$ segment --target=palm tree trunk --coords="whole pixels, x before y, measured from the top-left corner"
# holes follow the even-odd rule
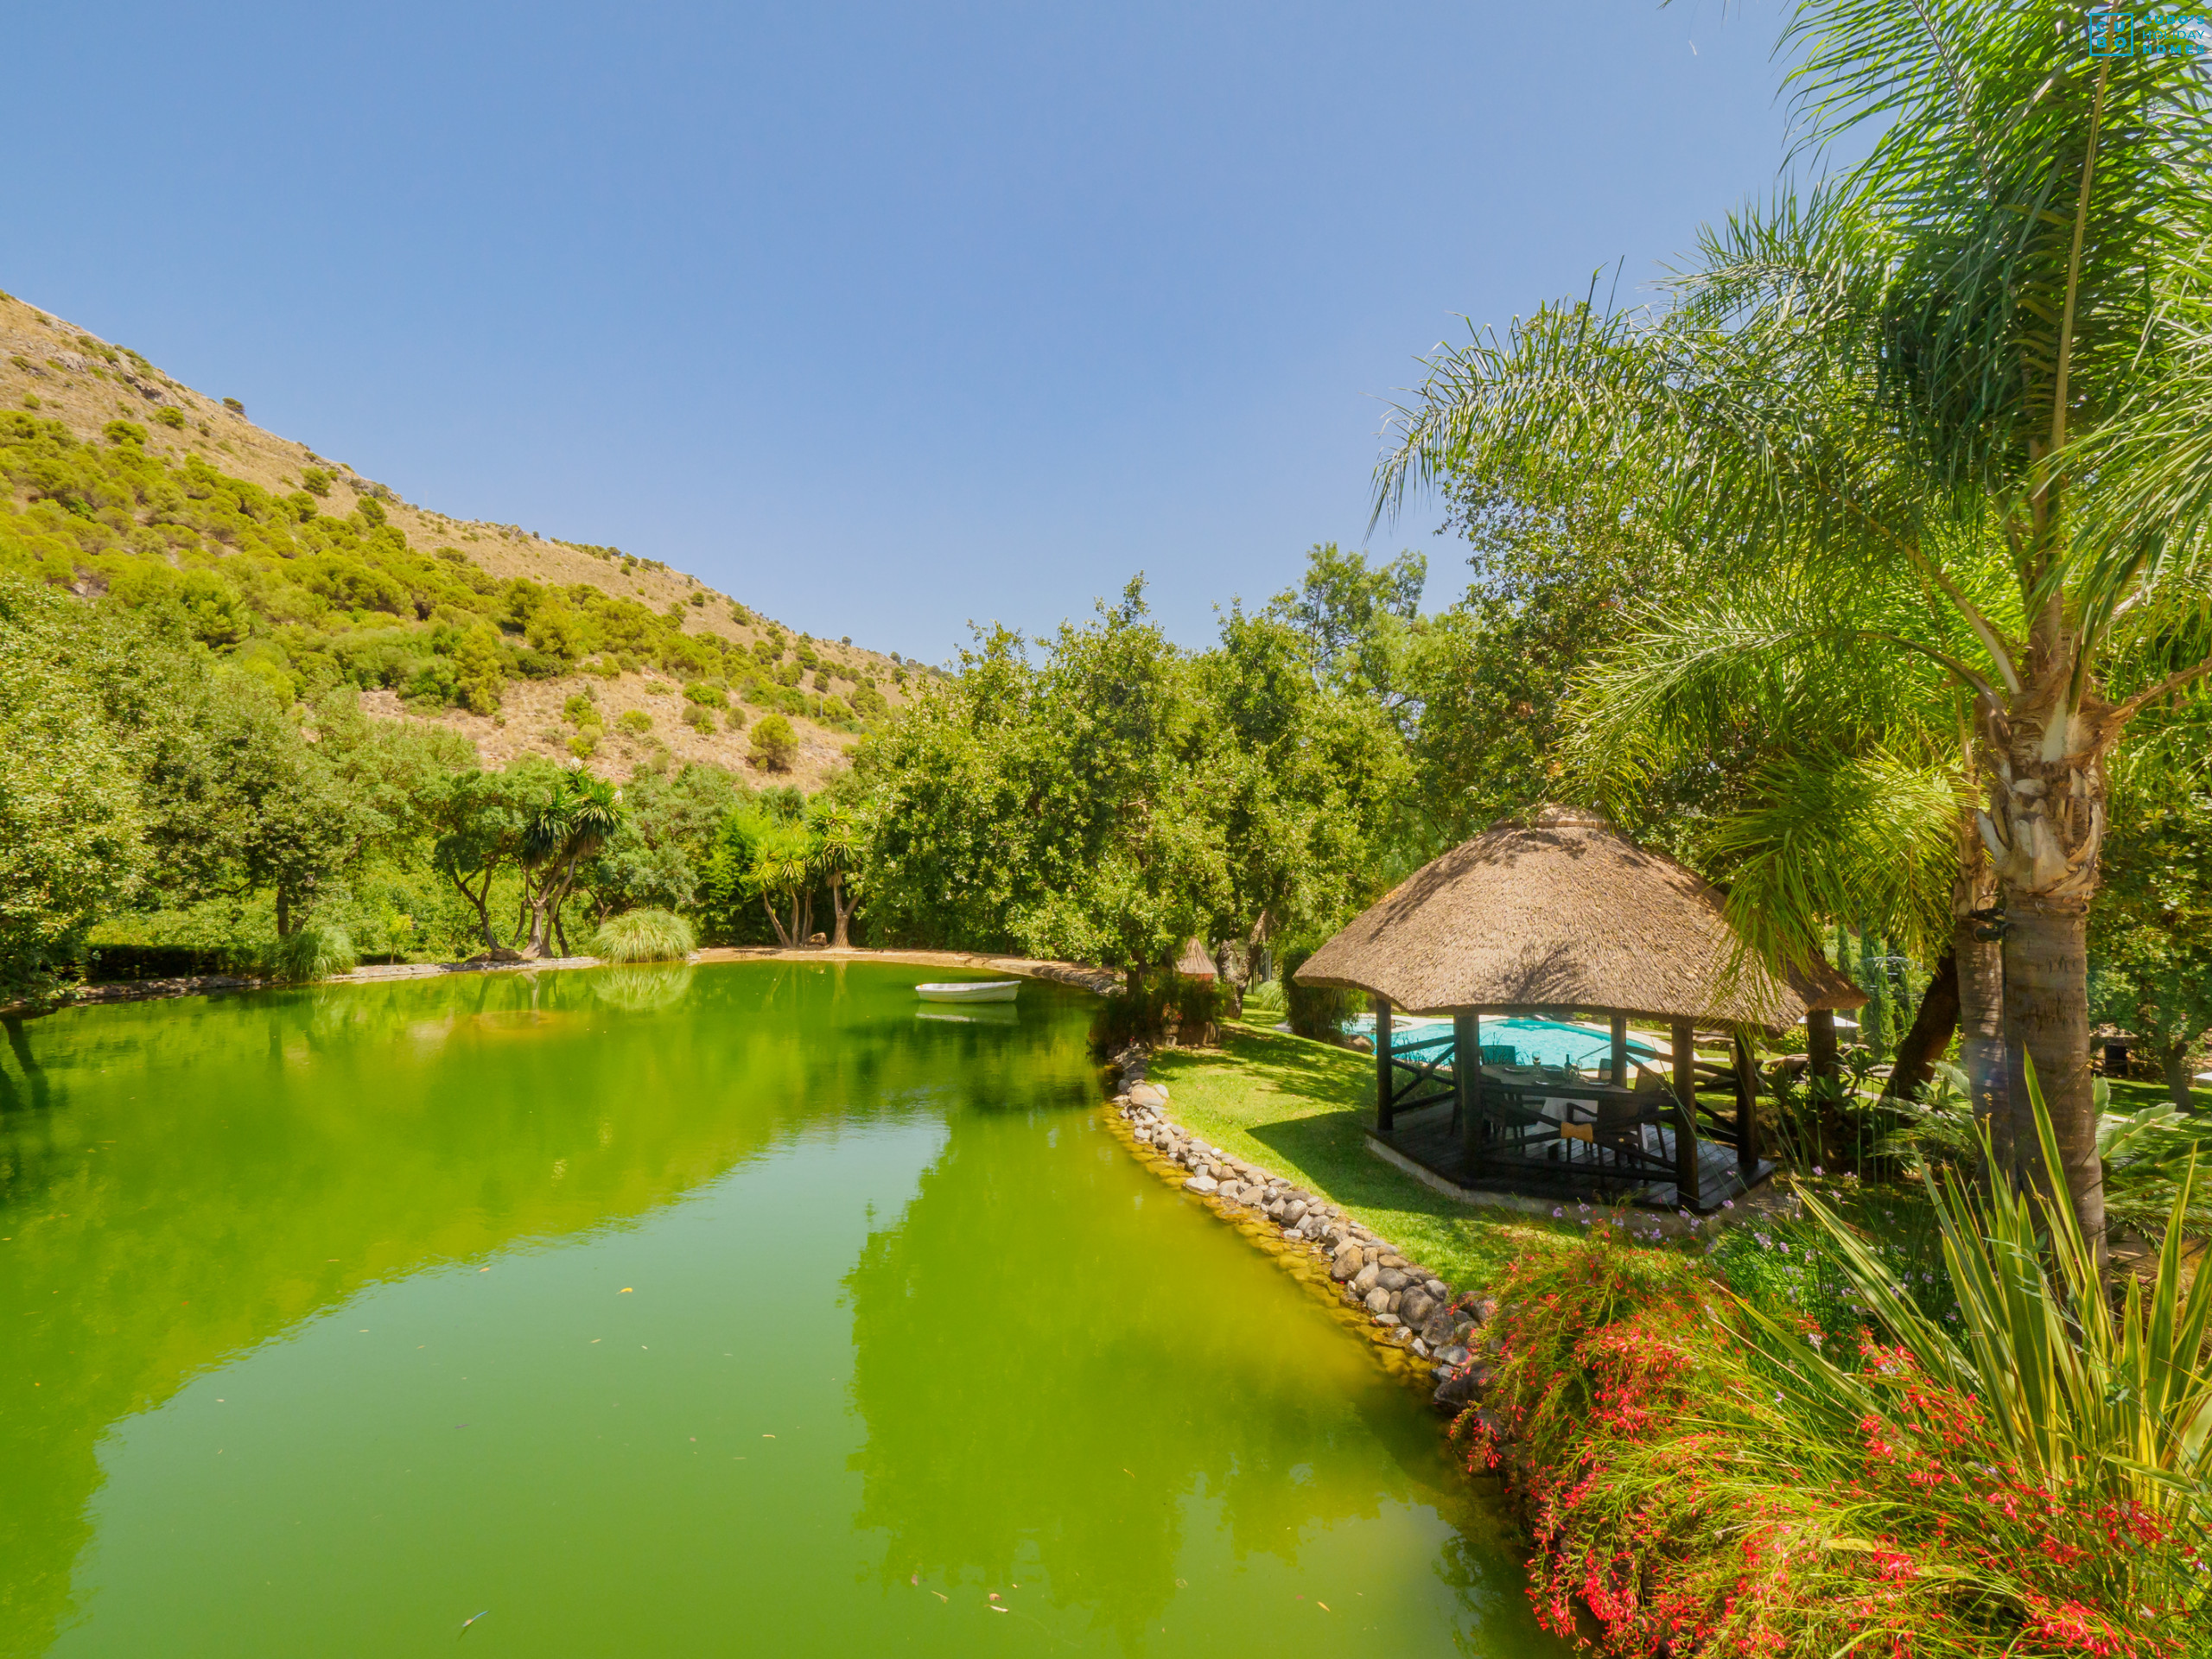
[[[842,875],[833,875],[830,885],[834,912],[834,931],[832,948],[842,950],[849,949],[849,918],[855,906],[846,902]]]
[[[768,894],[765,893],[761,896],[761,902],[778,938],[779,944],[785,948],[790,948],[791,942],[791,934]]]
[[[2007,1075],[2016,1168],[2042,1173],[2024,1077],[2031,1058],[2053,1128],[2069,1196],[2081,1231],[2102,1259],[2105,1235],[2102,1173],[2095,1146],[2096,1116],[2089,1067],[2086,930],[2088,906],[2099,880],[2099,854],[2106,824],[2104,755],[2119,735],[2113,707],[2092,689],[2084,689],[2069,715],[2068,674],[2081,641],[2068,636],[2054,608],[2035,624],[2032,659],[2045,665],[2005,710],[1988,716],[1992,755],[1989,804],[1977,822],[2004,897],[2002,964]]]
[[[1961,1000],[1955,952],[1948,950],[1938,963],[1916,1010],[1914,1021],[1900,1046],[1884,1092],[1885,1096],[1916,1101],[1932,1074],[1934,1063],[1944,1054],[1958,1027]]]
[[[2031,1059],[2056,1141],[2064,1179],[2082,1235],[2101,1255],[2105,1228],[2101,1166],[2095,1144],[2096,1116],[2089,1063],[2085,899],[2008,893],[2003,957],[2008,1081],[2017,1166],[2025,1173],[2042,1174],[2024,1077],[2025,1060]]]
[[[1808,1036],[1808,1076],[1813,1081],[1840,1076],[1840,1065],[1834,1010],[1826,1008],[1809,1010],[1807,1015]]]

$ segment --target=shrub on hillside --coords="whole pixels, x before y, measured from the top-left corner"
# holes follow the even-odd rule
[[[102,432],[111,443],[118,445],[131,444],[143,446],[148,436],[147,429],[132,422],[118,418],[108,422],[102,427]]]
[[[622,734],[633,736],[643,735],[652,731],[653,723],[652,715],[643,709],[632,709],[623,712],[617,719],[616,727]]]
[[[603,725],[603,718],[592,695],[587,690],[571,694],[563,703],[563,716],[569,723],[578,727]]]
[[[696,947],[696,933],[689,920],[665,909],[643,908],[612,916],[600,926],[589,946],[589,953],[611,963],[628,963],[684,960]]]
[[[723,721],[728,730],[741,731],[747,724],[747,717],[742,709],[733,704],[726,712]]]
[[[788,721],[779,714],[765,716],[754,728],[750,746],[750,756],[755,765],[770,771],[787,771],[798,751],[797,737]]]
[[[721,686],[703,681],[693,681],[683,686],[683,696],[691,702],[711,709],[720,709],[727,706],[728,701],[727,694]]]
[[[882,693],[873,685],[864,684],[856,689],[851,699],[851,705],[857,715],[865,719],[880,718],[888,712],[888,703]]]
[[[710,734],[717,728],[717,722],[715,711],[708,707],[697,704],[690,704],[684,709],[682,718],[685,725],[703,734]]]
[[[349,931],[341,925],[309,920],[289,935],[276,939],[265,954],[264,965],[270,976],[289,982],[304,982],[328,978],[353,970],[359,960]]]
[[[159,423],[173,429],[182,429],[187,424],[187,418],[181,409],[171,406],[159,409],[153,417]]]
[[[311,467],[305,469],[302,474],[301,486],[305,492],[318,498],[328,495],[332,481],[332,474],[321,467]]]

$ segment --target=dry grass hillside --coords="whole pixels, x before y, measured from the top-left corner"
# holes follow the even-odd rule
[[[810,639],[658,561],[548,538],[513,526],[459,519],[410,501],[396,488],[359,474],[348,463],[256,426],[243,410],[179,383],[138,353],[11,296],[0,294],[0,409],[28,409],[89,441],[118,416],[145,426],[147,453],[180,462],[188,454],[278,495],[301,489],[307,469],[320,468],[355,500],[374,496],[389,520],[418,549],[456,548],[494,578],[524,577],[546,585],[587,583],[658,612],[681,606],[685,632],[715,633],[748,646],[774,632],[810,645],[821,665],[804,678],[848,698],[865,677],[894,709],[909,696],[908,677],[931,671],[838,639]],[[610,739],[586,764],[615,779],[664,749],[679,760],[710,760],[769,783],[817,788],[841,766],[855,736],[793,715],[800,750],[788,772],[764,774],[748,762],[748,731],[699,731],[682,723],[679,690],[666,676],[651,671],[531,683],[512,687],[499,715],[488,718],[456,709],[426,715],[391,692],[371,692],[366,702],[391,718],[440,721],[475,738],[486,765],[497,766],[527,750],[565,759],[570,728],[562,723],[562,705],[573,692],[588,688],[605,712]],[[652,717],[651,734],[615,735],[616,716],[635,708]],[[349,498],[334,493],[329,510],[344,512]]]

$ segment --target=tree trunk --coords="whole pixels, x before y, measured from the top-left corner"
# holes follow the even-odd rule
[[[2089,1035],[2086,990],[2086,900],[2076,899],[2008,894],[2007,926],[2003,944],[2008,1080],[2017,1166],[2050,1191],[2043,1169],[2025,1080],[2024,1058],[2032,1058],[2037,1084],[2050,1120],[2067,1189],[2085,1240],[2102,1255],[2104,1216],[2101,1167],[2095,1145],[2096,1117],[2089,1061]]]
[[[2102,1173],[2095,1147],[2095,1109],[2089,1068],[2086,933],[2088,906],[2098,883],[2100,849],[2106,827],[2104,754],[2118,734],[2113,707],[2086,686],[2071,714],[2067,713],[2074,649],[2055,602],[2035,623],[2032,642],[2036,676],[2008,709],[1986,715],[1992,758],[1988,805],[1976,821],[2003,895],[2005,920],[2002,948],[2006,1061],[2016,1166],[2037,1171],[2041,1162],[2024,1081],[2025,1060],[2031,1058],[2054,1133],[2070,1199],[2083,1238],[2102,1260],[2105,1239]]]
[[[834,932],[831,948],[842,950],[849,949],[849,922],[857,901],[847,903],[842,875],[833,875],[830,885],[834,912]]]
[[[290,918],[290,902],[289,894],[284,883],[279,880],[275,888],[275,917],[277,933],[280,938],[289,937],[292,931]]]
[[[493,876],[493,867],[487,866],[483,870],[481,892],[472,888],[465,879],[457,873],[453,875],[454,883],[475,910],[480,918],[480,929],[487,949],[496,949],[499,944],[489,920],[488,899]]]
[[[1935,1062],[1943,1055],[1959,1026],[1960,986],[1955,953],[1948,950],[1942,956],[1922,998],[1913,1022],[1900,1046],[1883,1094],[1900,1099],[1916,1100],[1930,1077]]]
[[[785,948],[789,948],[791,943],[790,933],[782,918],[775,908],[769,896],[764,893],[761,896],[761,902],[774,930],[780,945]]]
[[[2191,1074],[2189,1046],[2184,1044],[2161,1053],[2160,1064],[2172,1102],[2178,1110],[2188,1111],[2192,1109],[2191,1091],[2193,1085]]]
[[[1840,1065],[1834,1010],[1821,1008],[1808,1011],[1807,1017],[1808,1036],[1808,1076],[1809,1081],[1840,1077]]]

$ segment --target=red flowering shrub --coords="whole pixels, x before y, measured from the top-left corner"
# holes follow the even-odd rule
[[[1522,1259],[1494,1290],[1503,1310],[1489,1329],[1489,1394],[1454,1425],[1471,1471],[1502,1474],[1519,1501],[1534,1538],[1530,1593],[1546,1626],[1612,1655],[1675,1658],[1720,1655],[2091,1656],[2141,1659],[2212,1651],[2202,1557],[2157,1516],[2027,1481],[2005,1465],[1974,1402],[1932,1385],[1904,1352],[1859,1337],[1859,1371],[1885,1408],[1838,1419],[1766,1368],[1727,1291],[1690,1257],[1627,1246],[1604,1227],[1585,1243]]]

